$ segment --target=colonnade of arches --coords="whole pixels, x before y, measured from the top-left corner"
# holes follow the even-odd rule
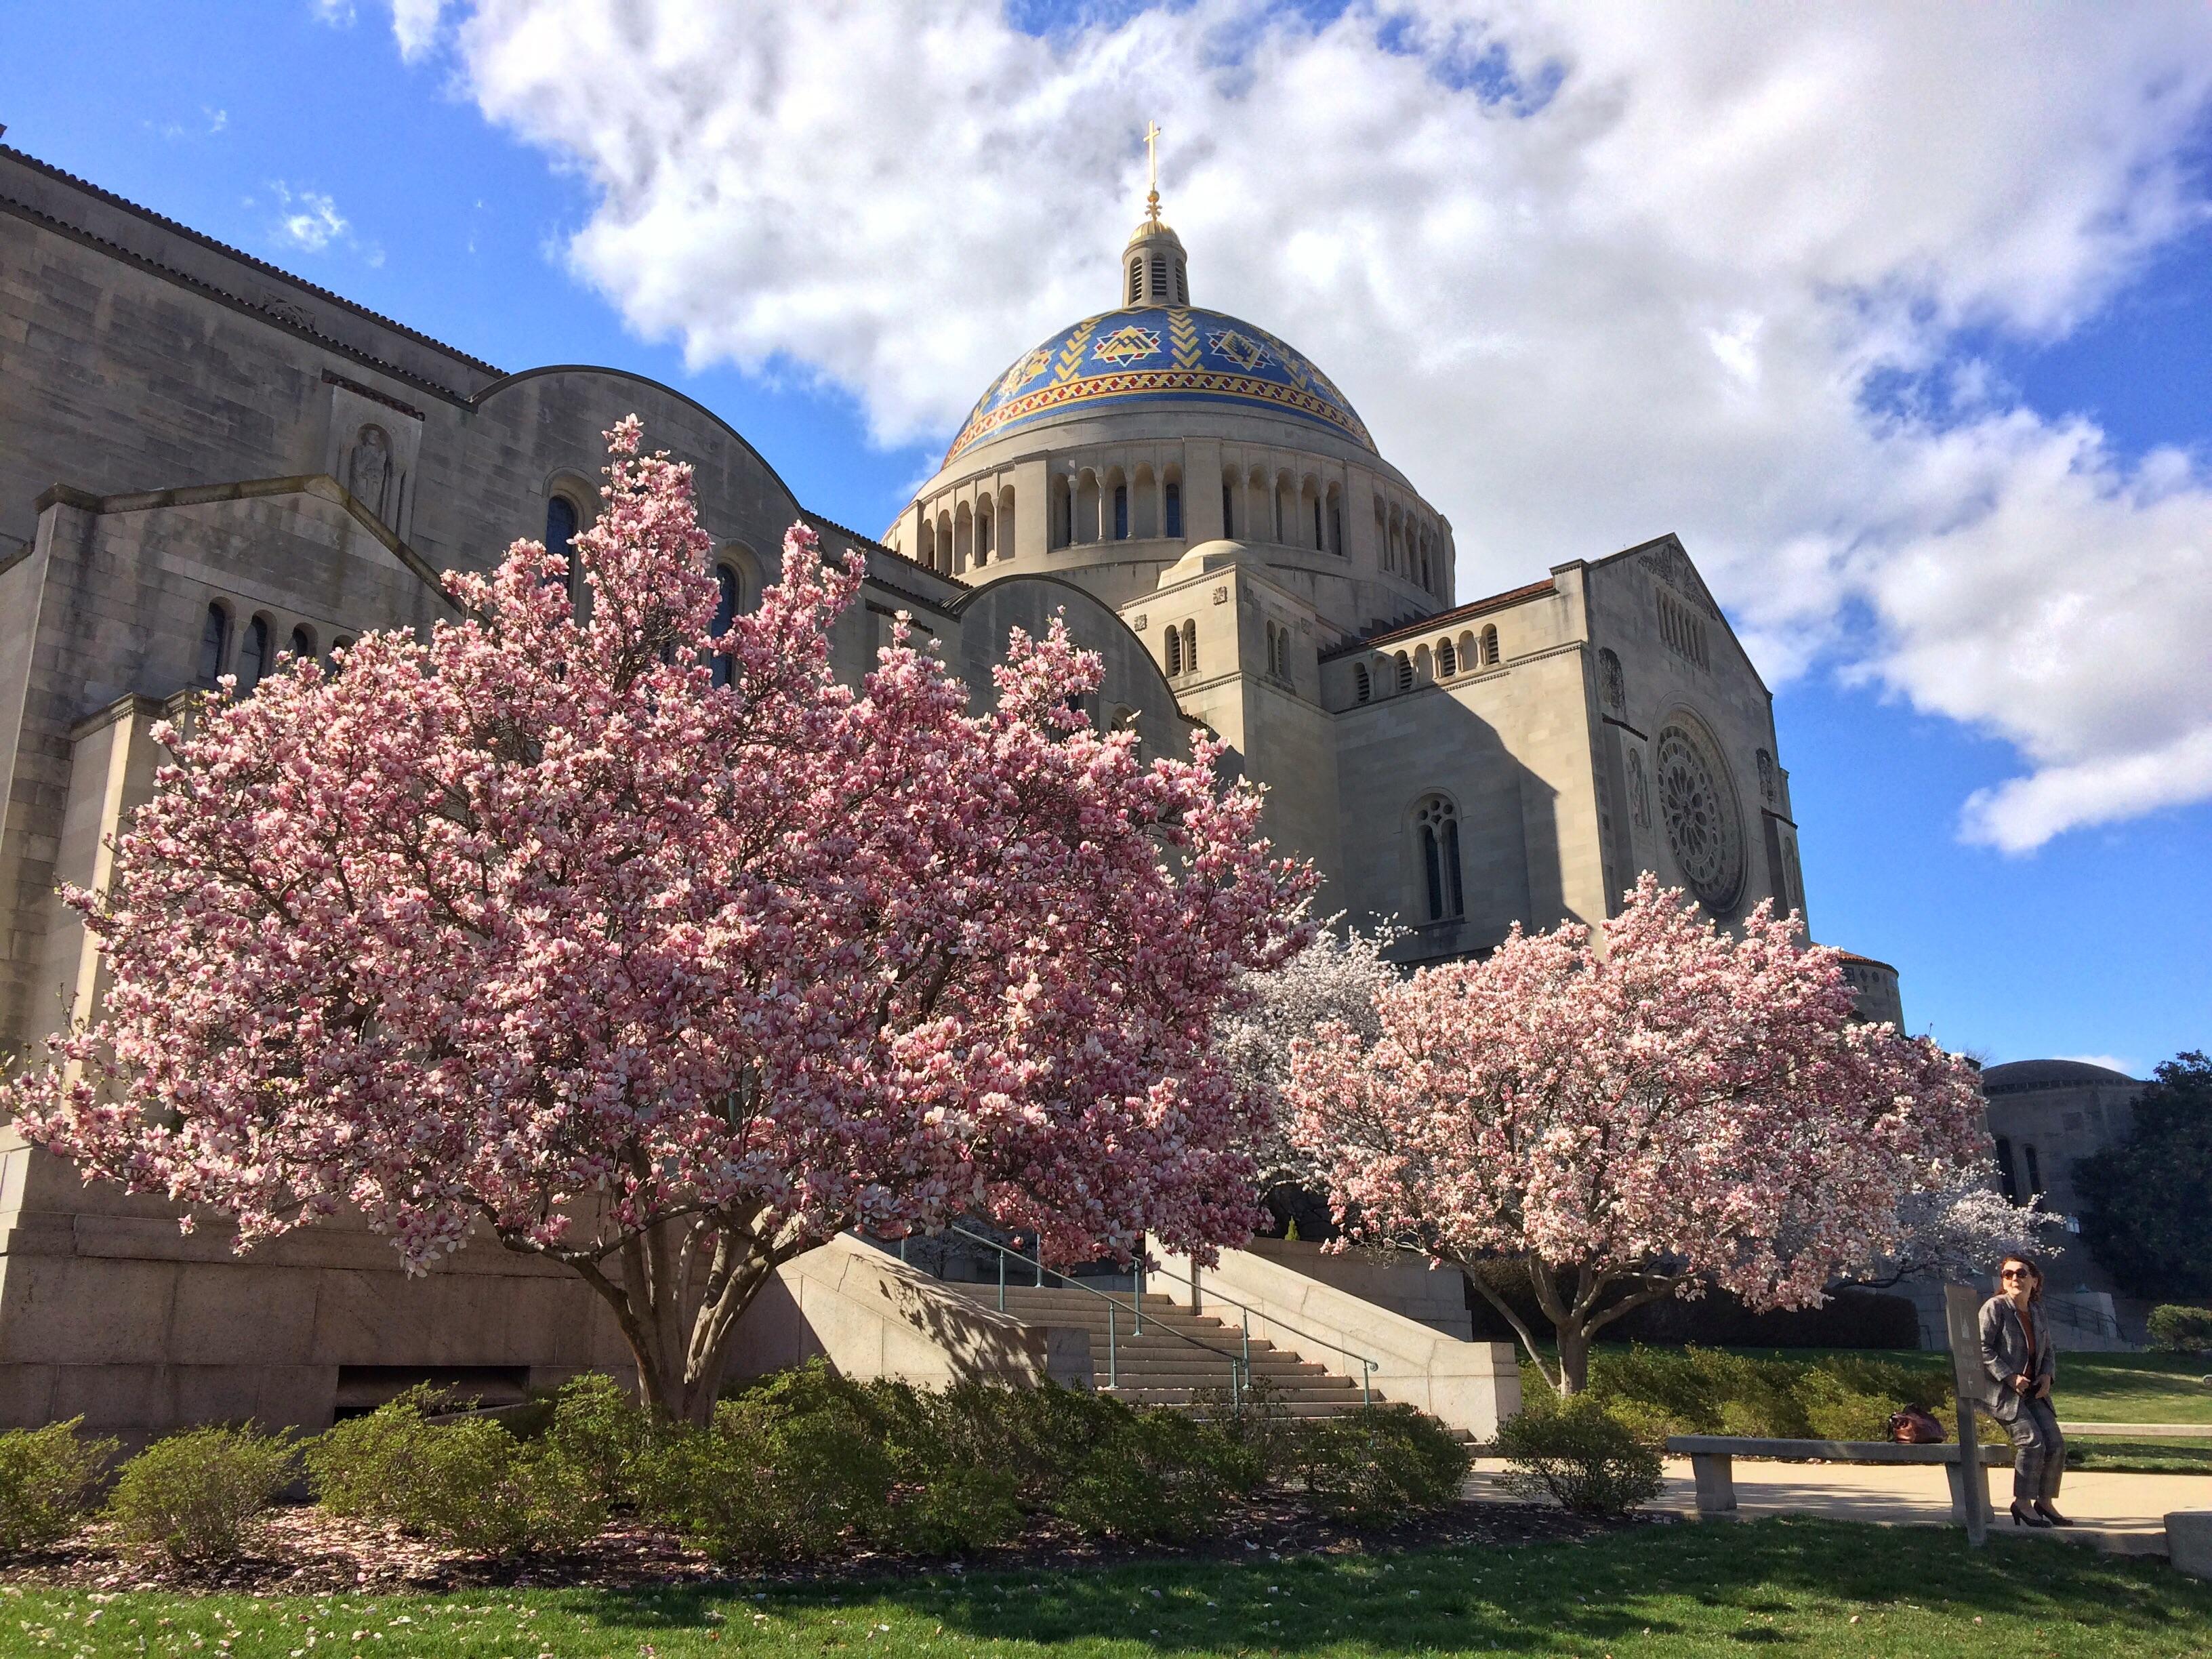
[[[1452,560],[1451,541],[1441,523],[1431,521],[1403,503],[1388,501],[1379,493],[1374,499],[1375,529],[1382,570],[1399,575],[1435,596],[1445,597]]]
[[[1501,665],[1502,653],[1498,628],[1493,623],[1439,636],[1436,641],[1398,650],[1371,663],[1355,663],[1353,672],[1355,700],[1362,704],[1376,697],[1409,691],[1419,685],[1450,679]]]
[[[1182,469],[1172,462],[1157,470],[1149,463],[1140,462],[1130,466],[1111,464],[1054,474],[1048,535],[1052,548],[1132,539],[1182,539],[1186,534]]]
[[[1297,475],[1287,469],[1232,465],[1224,468],[1222,501],[1224,532],[1230,538],[1297,547],[1341,556],[1346,552],[1342,495],[1336,483],[1323,483],[1312,473]]]
[[[918,562],[944,575],[960,576],[1014,556],[1012,539],[1017,494],[1011,484],[993,492],[986,488],[975,496],[921,515],[918,543],[912,554]]]

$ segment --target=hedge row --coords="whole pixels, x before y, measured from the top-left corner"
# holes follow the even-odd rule
[[[248,1429],[201,1429],[158,1442],[121,1468],[106,1506],[125,1539],[195,1562],[228,1559],[248,1547],[258,1518],[302,1465],[315,1499],[332,1513],[396,1523],[407,1533],[477,1555],[573,1550],[622,1513],[667,1526],[720,1561],[750,1562],[819,1558],[857,1542],[917,1556],[957,1553],[1006,1541],[1043,1516],[1086,1534],[1154,1542],[1185,1540],[1218,1522],[1224,1508],[1272,1489],[1297,1492],[1321,1511],[1364,1524],[1394,1520],[1450,1502],[1467,1472],[1466,1449],[1435,1420],[1404,1407],[1369,1407],[1312,1423],[1292,1420],[1266,1390],[1207,1402],[1200,1416],[1136,1407],[1085,1391],[962,1384],[941,1390],[847,1380],[817,1362],[726,1399],[705,1428],[656,1424],[606,1377],[581,1377],[529,1412],[495,1419],[446,1412],[452,1402],[419,1389],[304,1443]],[[0,1549],[21,1552],[65,1538],[88,1513],[113,1443],[84,1439],[74,1422],[0,1435]]]

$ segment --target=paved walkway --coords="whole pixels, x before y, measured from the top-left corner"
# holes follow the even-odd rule
[[[1947,1474],[1942,1466],[1787,1463],[1738,1458],[1732,1469],[1741,1517],[1790,1513],[1888,1524],[1951,1524]],[[2082,1542],[2128,1553],[2164,1553],[2163,1516],[2172,1510],[2212,1509],[2212,1477],[2193,1474],[2156,1474],[2079,1471],[2067,1474],[2058,1507],[2079,1523],[2075,1529],[2038,1532],[2033,1535]],[[1653,1507],[1696,1518],[1695,1492],[1688,1459],[1668,1459],[1666,1491]],[[2011,1471],[1999,1468],[1989,1471],[1996,1523],[2008,1533],[2016,1532],[2005,1511],[2009,1501]],[[1508,1497],[1494,1482],[1501,1462],[1479,1460],[1468,1493],[1475,1498]]]

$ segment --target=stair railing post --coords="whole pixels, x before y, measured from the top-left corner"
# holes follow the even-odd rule
[[[1145,1285],[1145,1269],[1144,1260],[1141,1255],[1136,1260],[1133,1276],[1134,1295],[1134,1334],[1139,1336],[1143,1334],[1142,1318],[1142,1306]]]
[[[1003,1314],[1006,1310],[1006,1251],[1001,1247],[994,1251],[998,1267],[998,1310]]]
[[[1242,1360],[1249,1378],[1250,1364],[1249,1309],[1243,1311]]]
[[[1374,1365],[1372,1361],[1363,1358],[1362,1401],[1363,1406],[1371,1405],[1371,1379]]]
[[[1117,1347],[1116,1305],[1109,1300],[1109,1390],[1118,1389],[1116,1352]]]
[[[1036,1286],[1042,1289],[1045,1283],[1045,1271],[1042,1255],[1042,1231],[1036,1237]]]

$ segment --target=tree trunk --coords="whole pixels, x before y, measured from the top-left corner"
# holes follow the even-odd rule
[[[708,1226],[690,1218],[659,1224],[625,1241],[615,1255],[620,1271],[607,1272],[605,1259],[568,1258],[568,1262],[610,1306],[634,1358],[640,1400],[664,1420],[702,1426],[712,1421],[738,1322],[778,1266],[809,1245],[775,1252],[746,1232]]]
[[[1564,1398],[1583,1393],[1587,1385],[1591,1340],[1589,1333],[1576,1322],[1570,1321],[1555,1323],[1555,1335],[1558,1349],[1559,1370],[1559,1391]]]

